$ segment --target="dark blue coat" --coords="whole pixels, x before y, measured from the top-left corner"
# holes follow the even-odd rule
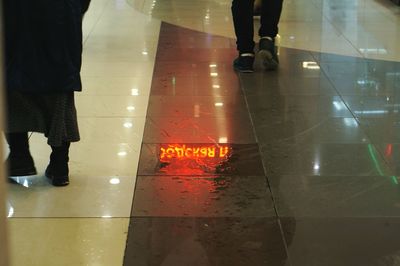
[[[31,93],[44,93],[80,91],[82,86],[80,77],[82,46],[82,16],[89,4],[89,0],[4,0],[3,12],[4,16],[5,42],[5,62],[6,84],[7,90],[14,90]]]

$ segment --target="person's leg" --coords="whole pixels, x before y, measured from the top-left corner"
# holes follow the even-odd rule
[[[254,49],[254,43],[253,39],[254,35],[253,20],[253,16],[254,0],[233,0],[231,8],[235,32],[237,40],[236,42],[239,53],[252,53]]]
[[[65,186],[69,184],[69,170],[68,166],[69,158],[69,152],[70,142],[64,142],[61,146],[57,147],[55,146],[51,146],[52,150],[50,157],[50,162],[46,170],[45,174],[52,182],[53,186]]]
[[[279,62],[276,45],[275,44],[275,38],[278,33],[278,25],[281,14],[282,8],[283,0],[263,0],[262,4],[261,25],[259,32],[260,39],[259,48],[259,53],[263,59],[263,63],[267,71],[268,70],[273,70],[277,69]]]
[[[278,25],[280,18],[282,10],[283,0],[264,0],[262,1],[261,10],[262,10],[261,17],[261,26],[259,30],[259,36],[262,37],[266,37],[275,38],[278,33]]]
[[[254,0],[232,0],[232,14],[237,42],[236,40],[237,48],[239,53],[239,57],[234,61],[234,66],[235,70],[242,72],[253,72],[254,52],[254,48],[255,44],[253,39],[254,35],[253,20],[254,4]]]
[[[6,163],[8,167],[8,172],[9,176],[21,176],[34,175],[37,173],[35,168],[33,159],[30,153],[29,149],[28,132],[19,132],[17,133],[6,133],[5,135],[9,146],[10,152],[8,157]]]

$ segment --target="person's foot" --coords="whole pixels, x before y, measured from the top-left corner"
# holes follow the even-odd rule
[[[69,183],[69,169],[68,165],[69,159],[68,152],[69,154],[69,149],[70,143],[63,143],[63,145],[58,147],[51,146],[52,150],[50,157],[50,161],[47,167],[45,172],[45,176],[51,180],[53,186],[67,186]]]
[[[49,179],[51,180],[53,186],[67,186],[69,183],[69,177],[68,164],[55,166],[50,163],[47,167],[45,172],[45,176]]]
[[[15,156],[11,154],[10,154],[5,163],[7,165],[8,173],[9,176],[25,176],[36,175],[37,173],[32,156],[28,154],[21,156]]]
[[[242,53],[234,60],[233,65],[234,70],[235,70],[242,73],[250,73],[254,72],[254,70],[253,66],[255,57],[254,53]]]
[[[266,70],[275,70],[278,68],[279,62],[277,51],[275,44],[275,40],[272,38],[261,38],[259,44],[259,51],[258,53],[262,59],[263,64]]]

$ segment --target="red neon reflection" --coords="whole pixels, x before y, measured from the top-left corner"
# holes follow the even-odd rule
[[[387,144],[386,150],[385,153],[387,157],[390,157],[392,155],[392,151],[393,145],[391,144]]]
[[[232,148],[227,145],[207,145],[185,144],[166,144],[164,145],[160,145],[159,155],[160,165],[160,171],[166,174],[196,175],[207,173],[216,173],[221,171],[231,155]]]
[[[160,160],[168,158],[169,159],[176,158],[185,159],[208,158],[223,158],[227,156],[229,152],[230,148],[226,146],[218,146],[220,147],[212,146],[194,146],[182,145],[176,144],[178,145],[168,145],[168,147],[160,147]]]

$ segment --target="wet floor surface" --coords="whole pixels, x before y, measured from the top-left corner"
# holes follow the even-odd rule
[[[264,72],[256,60],[256,73],[239,75],[233,72],[231,63],[236,54],[233,40],[194,31],[163,23],[161,28],[159,44],[140,158],[127,245],[124,261],[125,265],[319,265],[399,265],[400,259],[399,218],[400,214],[399,153],[398,125],[400,121],[398,111],[399,63],[332,55],[285,48],[280,49],[280,69],[276,72]]]

